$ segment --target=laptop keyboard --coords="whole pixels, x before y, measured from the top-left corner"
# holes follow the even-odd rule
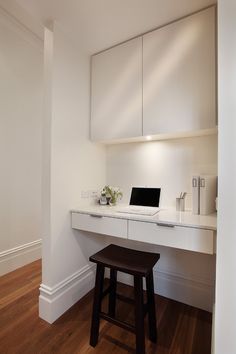
[[[160,209],[161,208],[155,207],[148,207],[138,206],[128,205],[130,206],[121,207],[116,210],[117,212],[121,213],[125,213],[141,215],[152,216],[156,214]]]

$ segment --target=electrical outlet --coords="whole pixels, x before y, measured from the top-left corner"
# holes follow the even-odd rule
[[[96,190],[90,190],[90,193],[89,194],[91,199],[98,199],[99,197],[99,192]]]
[[[89,197],[89,191],[81,191],[81,198],[84,199],[88,199]]]

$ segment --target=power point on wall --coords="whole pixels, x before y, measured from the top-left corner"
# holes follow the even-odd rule
[[[99,197],[99,192],[96,190],[89,190],[85,191],[81,191],[81,198],[84,199],[98,199]]]
[[[89,197],[89,191],[81,191],[81,198],[84,199],[88,199]]]
[[[96,190],[90,190],[89,194],[91,199],[98,199],[99,197],[99,192]]]

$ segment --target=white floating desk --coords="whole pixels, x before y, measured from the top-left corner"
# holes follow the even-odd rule
[[[216,230],[217,220],[216,213],[207,216],[197,215],[193,215],[191,211],[181,212],[177,212],[173,210],[165,209],[161,210],[153,216],[146,216],[133,214],[121,213],[117,212],[117,207],[94,205],[71,210],[72,218],[72,228],[95,233],[153,244],[209,254],[216,253],[215,244],[216,246]]]

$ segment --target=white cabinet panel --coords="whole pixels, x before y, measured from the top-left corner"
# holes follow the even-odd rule
[[[140,241],[159,245],[164,246],[177,248],[192,251],[210,254],[214,254],[215,252],[214,245],[215,247],[215,232],[211,230],[199,229],[195,228],[174,226],[173,225],[169,226],[164,224],[160,224],[144,222],[134,221],[129,221],[128,230],[128,239]]]
[[[127,238],[127,220],[109,217],[100,216],[95,214],[72,213],[72,228],[81,230],[113,236],[123,238]]]
[[[136,137],[142,135],[142,38],[140,37],[129,41],[98,54],[92,57],[91,108],[91,139],[95,141],[101,141],[114,139]]]
[[[213,7],[173,23],[143,36],[143,134],[146,135],[192,131],[196,130],[214,128],[216,124],[216,80],[215,76],[216,70],[215,59],[216,55],[215,42],[215,8]]]

